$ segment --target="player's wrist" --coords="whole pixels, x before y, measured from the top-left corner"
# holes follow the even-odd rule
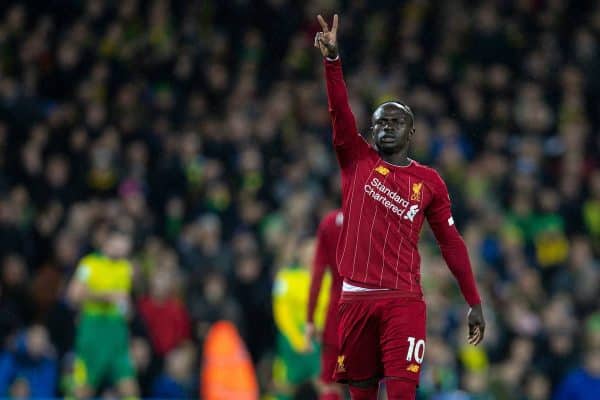
[[[335,61],[335,60],[339,59],[339,52],[336,46],[333,48],[328,48],[327,54],[325,54],[325,58],[331,61]]]

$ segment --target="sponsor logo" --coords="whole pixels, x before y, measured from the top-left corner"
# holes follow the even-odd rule
[[[340,372],[346,372],[345,363],[344,365],[345,359],[345,355],[341,355],[337,357],[337,371]]]
[[[388,175],[390,171],[389,169],[385,167],[380,165],[374,170],[384,176]]]
[[[412,205],[408,210],[404,216],[404,219],[407,219],[413,222],[415,215],[419,212],[419,208],[418,205]]]
[[[448,225],[450,226],[454,225],[454,221],[452,216],[448,218]]]
[[[417,364],[412,363],[405,369],[410,372],[417,373],[419,372],[420,366]]]
[[[374,200],[382,204],[382,205],[393,213],[397,215],[413,222],[415,216],[420,210],[418,205],[409,206],[410,204],[408,200],[404,198],[397,192],[387,187],[376,176],[364,186],[365,193]]]
[[[423,184],[423,182],[418,182],[420,183],[413,183],[412,186],[412,193],[410,199],[411,200],[420,202],[421,200],[421,192]]]

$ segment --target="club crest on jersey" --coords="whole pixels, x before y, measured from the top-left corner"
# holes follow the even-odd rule
[[[341,355],[337,357],[337,371],[340,372],[346,372],[345,364],[344,363],[345,359],[345,355]]]
[[[381,165],[374,170],[384,176],[388,175],[390,171],[389,169]]]
[[[417,373],[419,372],[420,366],[417,364],[412,363],[405,369],[410,372]]]
[[[412,193],[410,199],[412,201],[421,201],[421,192],[423,184],[423,182],[418,182],[420,183],[413,183],[412,186]]]

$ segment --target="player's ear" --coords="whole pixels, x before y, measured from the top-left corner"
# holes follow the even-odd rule
[[[372,124],[368,129],[368,139],[372,146],[376,147],[375,132],[374,126]]]

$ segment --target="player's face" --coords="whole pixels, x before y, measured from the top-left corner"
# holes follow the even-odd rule
[[[104,253],[108,256],[114,258],[122,258],[128,256],[132,246],[132,242],[131,238],[127,235],[123,233],[111,233],[104,244],[103,249]]]
[[[385,153],[390,154],[403,150],[408,144],[413,131],[412,117],[396,104],[390,104],[385,104],[377,108],[372,117],[373,129],[373,139],[379,150]]]

